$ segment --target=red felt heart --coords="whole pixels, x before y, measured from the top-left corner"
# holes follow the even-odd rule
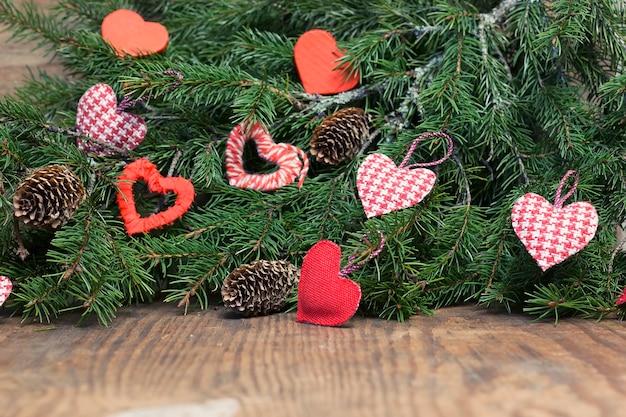
[[[598,225],[598,215],[592,204],[585,202],[577,202],[560,208],[556,208],[541,196],[533,193],[527,193],[515,202],[511,214],[512,225],[515,232],[533,258],[544,271],[557,264],[562,262],[585,247],[594,236]]]
[[[357,188],[366,216],[369,218],[412,206],[420,202],[432,189],[437,178],[433,171],[423,168],[412,169],[398,168],[390,158],[381,154],[372,154],[365,159],[360,166],[357,173]]]
[[[349,320],[355,313],[359,305],[361,297],[361,290],[359,285],[351,280],[340,276],[340,270],[341,248],[332,242],[324,240],[315,244],[307,253],[303,261],[298,289],[298,305],[296,321],[327,326],[338,326]]]
[[[156,166],[146,159],[139,159],[127,165],[123,172],[118,178],[118,189],[117,200],[121,215],[129,235],[146,232],[169,224],[181,217],[189,208],[193,202],[195,194],[193,184],[187,179],[180,177],[163,177],[158,171]],[[144,180],[151,192],[164,194],[170,192],[177,194],[175,204],[166,210],[143,218],[137,212],[133,194],[133,184],[138,180]]]
[[[79,101],[76,119],[76,128],[79,133],[86,135],[100,142],[117,148],[121,151],[128,151],[137,147],[143,140],[147,131],[147,127],[143,119],[139,116],[123,112],[117,110],[117,99],[112,88],[106,84],[96,84],[85,92]],[[77,146],[84,151],[102,156],[114,154],[114,150],[86,140],[78,139]]]
[[[12,283],[10,279],[8,277],[4,276],[0,276],[0,306],[3,305],[9,296],[12,290]]]
[[[358,73],[348,76],[346,65],[337,68],[338,62],[344,55],[342,51],[338,49],[333,35],[326,31],[318,29],[314,29],[306,32],[298,39],[294,47],[294,59],[301,81],[306,92],[310,94],[334,94],[350,90],[358,84],[360,78]]]
[[[167,30],[163,25],[153,22],[145,22],[142,16],[133,11],[124,9],[119,9],[109,14],[103,19],[101,27],[102,36],[116,51],[119,56],[127,55],[138,56],[162,52],[167,46],[169,39],[169,35]]]
[[[306,154],[300,149],[292,145],[285,143],[276,144],[268,133],[259,122],[255,122],[252,126],[242,123],[235,127],[229,136],[226,147],[225,156],[226,172],[230,185],[240,188],[248,188],[266,191],[273,191],[291,183],[299,177],[298,187],[302,186],[308,170],[309,164]],[[269,174],[250,174],[245,171],[243,165],[243,152],[245,144],[249,140],[253,140],[257,146],[258,156],[278,166],[278,170]]]

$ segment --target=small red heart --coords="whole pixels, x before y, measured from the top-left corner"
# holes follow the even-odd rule
[[[294,59],[301,81],[306,92],[310,94],[335,94],[353,89],[359,82],[360,77],[358,73],[348,76],[346,65],[337,68],[338,62],[344,55],[342,51],[338,49],[336,42],[332,34],[326,31],[318,29],[314,29],[304,33],[297,41],[294,47]]]
[[[195,194],[193,184],[187,179],[180,177],[163,177],[158,171],[156,166],[146,159],[139,159],[127,165],[123,172],[118,178],[118,189],[117,200],[121,215],[129,235],[146,232],[169,224],[181,217],[189,208],[193,202]],[[166,210],[143,218],[137,212],[133,194],[133,184],[139,180],[144,180],[151,192],[164,194],[170,192],[177,194],[175,204]]]
[[[527,193],[515,202],[511,214],[512,225],[515,232],[530,254],[540,267],[544,271],[557,264],[562,262],[585,247],[594,236],[598,225],[598,216],[594,206],[586,202],[576,202],[560,208],[554,206],[541,196],[533,193]]]
[[[111,145],[121,150],[128,151],[137,147],[143,140],[147,131],[147,127],[143,119],[139,116],[123,112],[117,110],[117,99],[112,88],[106,84],[96,84],[85,92],[79,101],[76,118],[76,128],[79,133],[86,135],[100,142]],[[102,156],[112,155],[114,151],[110,149],[89,141],[78,139],[77,146],[84,151]]]
[[[167,29],[161,24],[153,22],[146,22],[142,16],[133,11],[124,9],[119,9],[109,14],[103,19],[101,27],[102,36],[116,51],[119,56],[131,55],[136,57],[161,52],[165,50],[168,44],[169,36]]]
[[[369,218],[412,206],[420,202],[432,189],[437,178],[433,171],[423,168],[412,169],[398,168],[390,158],[382,154],[371,154],[361,164],[357,173],[357,188],[366,216]]]
[[[340,269],[341,249],[333,242],[324,240],[315,244],[307,253],[303,261],[298,289],[298,305],[296,321],[306,323],[328,326],[339,326],[348,321],[355,313],[358,308],[361,297],[361,290],[359,285],[351,280],[340,276]]]
[[[4,276],[0,276],[0,306],[3,305],[9,296],[12,290],[12,286],[13,286],[11,281],[8,277]]]

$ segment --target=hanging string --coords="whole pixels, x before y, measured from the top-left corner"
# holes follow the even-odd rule
[[[433,132],[420,135],[419,137],[414,140],[407,154],[402,162],[399,166],[400,169],[408,169],[418,167],[428,167],[438,165],[448,159],[451,155],[453,151],[453,143],[452,139],[448,134],[441,132]],[[432,137],[441,137],[447,139],[448,143],[448,149],[446,155],[442,158],[436,161],[424,163],[419,163],[407,165],[408,161],[412,155],[417,146],[422,140],[427,139]]]
[[[345,278],[352,273],[359,269],[364,265],[379,255],[384,248],[385,240],[384,236],[381,231],[377,231],[380,237],[380,241],[378,246],[370,255],[367,259],[360,263],[353,264],[355,260],[357,254],[356,252],[350,256],[348,261],[348,265],[342,269],[339,273],[339,277]],[[370,246],[370,242],[367,240],[367,236],[364,234],[360,240]]]
[[[130,94],[126,94],[123,98],[121,102],[117,107],[117,112],[122,112],[128,108],[133,106],[138,103],[142,103],[146,101],[152,97],[158,97],[158,95],[154,96],[149,95],[137,98],[138,99],[132,99]],[[183,75],[179,72],[171,70],[161,72],[164,75],[176,76],[178,79],[178,81],[168,89],[167,93],[172,91],[179,87],[182,83],[183,79]]]
[[[562,208],[564,203],[575,191],[577,187],[579,178],[579,174],[574,170],[569,170],[562,179],[558,187],[556,192],[556,196],[554,202],[554,207],[558,209]],[[567,178],[572,175],[575,175],[574,182],[571,187],[571,188],[565,196],[561,198],[561,194],[566,182]]]

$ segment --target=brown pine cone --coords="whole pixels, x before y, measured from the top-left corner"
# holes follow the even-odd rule
[[[367,141],[369,137],[370,121],[369,115],[363,109],[351,107],[340,110],[325,118],[319,126],[314,130],[310,144],[310,151],[317,161],[332,165],[338,165],[355,157]]]
[[[17,219],[30,226],[37,227],[56,228],[66,223],[75,212],[86,196],[85,189],[80,179],[67,167],[60,165],[51,165],[37,170],[20,184],[13,197],[14,213]]]
[[[299,277],[299,270],[290,263],[282,260],[274,261],[259,260],[241,266],[232,271],[224,280],[221,291],[223,301],[225,306],[236,310],[247,317],[266,315],[280,311],[284,307],[286,298],[290,295],[293,288]]]

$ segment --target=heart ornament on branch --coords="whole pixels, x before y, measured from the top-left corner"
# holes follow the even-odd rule
[[[330,95],[351,90],[359,83],[360,76],[357,72],[350,75],[349,68],[345,65],[339,66],[339,61],[345,54],[339,49],[332,34],[319,28],[308,31],[301,35],[294,46],[294,59],[301,81],[306,92],[312,94]]]
[[[359,263],[354,263],[355,255],[351,256],[347,267],[340,270],[341,250],[338,245],[330,241],[323,240],[315,244],[306,254],[302,265],[298,287],[298,305],[296,318],[297,322],[328,326],[340,326],[349,320],[357,311],[361,298],[361,290],[360,285],[346,277],[382,252],[385,241],[384,237],[379,230],[380,242],[378,247],[374,248],[366,261]]]
[[[422,201],[431,191],[436,181],[436,174],[432,171],[423,167],[434,166],[442,163],[451,155],[453,148],[453,143],[450,136],[442,132],[436,132],[420,135],[412,144],[402,163],[398,166],[388,157],[382,154],[370,154],[361,164],[357,173],[357,189],[367,218],[373,217],[410,207]],[[442,137],[448,140],[448,151],[444,157],[436,161],[427,163],[407,164],[418,143],[422,140],[431,137]],[[421,167],[416,169],[410,168]]]
[[[117,105],[117,98],[112,88],[106,84],[96,84],[85,92],[79,101],[76,118],[76,129],[80,134],[88,136],[92,139],[77,139],[77,146],[83,151],[101,156],[105,156],[129,151],[137,147],[143,140],[147,131],[146,123],[140,116],[122,112]]]
[[[127,165],[123,172],[118,178],[118,191],[117,198],[118,206],[128,234],[132,235],[147,232],[170,224],[182,217],[190,207],[193,202],[195,195],[193,184],[187,179],[180,177],[163,177],[159,172],[156,166],[146,159],[139,159]],[[133,192],[133,185],[140,180],[145,181],[150,192],[165,194],[171,192],[177,195],[175,204],[164,211],[152,214],[147,217],[141,217],[137,210]]]
[[[107,15],[103,20],[101,26],[102,37],[106,41],[113,47],[119,56],[129,55],[137,57],[161,52],[165,50],[169,41],[169,35],[167,29],[161,24],[154,22],[146,22],[141,15],[133,11],[124,9],[119,9]]]
[[[541,196],[533,193],[528,193],[522,196],[514,203],[511,214],[512,225],[515,232],[529,253],[540,267],[544,271],[555,265],[560,263],[581,250],[588,244],[595,235],[598,224],[598,215],[594,206],[587,202],[576,202],[563,207],[563,203],[574,193],[578,183],[578,175],[577,171],[569,170],[563,178],[557,190],[554,206]],[[574,185],[564,197],[560,196],[566,180],[571,174],[575,175]]]
[[[8,277],[4,276],[0,276],[0,305],[1,307],[8,298],[11,293],[12,289],[13,286],[11,281]]]
[[[226,172],[230,185],[243,189],[247,188],[265,191],[274,191],[293,182],[298,178],[298,187],[302,187],[309,167],[308,157],[302,150],[290,144],[284,143],[277,144],[258,121],[250,126],[246,123],[242,123],[235,127],[229,136],[226,147],[225,156]],[[244,146],[248,140],[254,141],[257,147],[258,155],[265,160],[278,166],[277,171],[266,174],[256,174],[246,172],[243,165]]]

